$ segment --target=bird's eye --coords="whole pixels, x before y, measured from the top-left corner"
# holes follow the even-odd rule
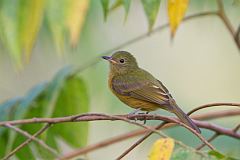
[[[118,60],[121,62],[119,63],[124,63],[126,61],[123,59]]]

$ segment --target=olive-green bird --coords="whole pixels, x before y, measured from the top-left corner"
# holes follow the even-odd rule
[[[111,57],[107,56],[103,56],[102,58],[109,61],[110,63],[109,86],[111,90],[121,101],[129,106],[138,110],[149,111],[147,112],[156,110],[160,108],[168,111],[173,113],[184,123],[195,130],[200,134],[200,130],[188,116],[180,109],[171,95],[165,86],[158,80],[148,72],[140,68],[137,63],[135,58],[129,53],[125,51],[116,51]]]

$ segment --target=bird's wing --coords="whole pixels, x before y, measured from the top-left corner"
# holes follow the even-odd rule
[[[169,104],[169,99],[172,98],[165,86],[159,81],[155,79],[150,79],[150,80],[143,77],[144,78],[135,77],[135,75],[130,75],[127,77],[123,77],[113,78],[112,85],[113,90],[119,94],[129,96],[138,99],[146,101],[153,103],[156,103],[160,105],[165,105]]]

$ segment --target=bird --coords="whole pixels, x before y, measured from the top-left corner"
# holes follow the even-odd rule
[[[136,110],[132,113],[136,113],[141,110],[147,112],[154,111],[158,109],[163,109],[167,111],[175,114],[182,122],[190,127],[196,131],[196,132],[201,133],[200,129],[196,125],[183,111],[177,104],[172,96],[162,82],[157,79],[151,74],[147,71],[139,67],[137,62],[134,56],[130,53],[126,51],[117,51],[111,55],[113,56],[102,56],[102,58],[110,62],[110,70],[108,78],[108,85],[113,94],[121,101],[127,105],[135,109]]]

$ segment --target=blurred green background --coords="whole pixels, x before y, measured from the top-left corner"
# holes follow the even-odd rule
[[[186,112],[200,105],[215,102],[240,102],[240,53],[231,36],[221,20],[215,16],[209,16],[194,19],[182,23],[178,29],[175,38],[171,41],[169,28],[165,29],[160,32],[152,34],[145,39],[121,49],[131,52],[136,58],[140,66],[147,70],[164,83],[172,94],[179,105]],[[71,64],[76,66],[83,65],[102,53],[148,31],[148,22],[144,13],[143,7],[140,1],[132,1],[127,19],[128,20],[124,21],[125,15],[124,8],[120,7],[112,11],[108,16],[106,22],[104,19],[100,1],[96,1],[92,0],[89,7],[77,46],[73,49],[69,44],[69,39],[65,38],[61,51],[58,50],[53,39],[49,33],[49,28],[44,20],[40,30],[29,63],[25,64],[22,69],[18,70],[2,45],[0,49],[0,102],[2,103],[8,99],[24,95],[34,86],[45,81],[49,81],[60,69],[67,65]],[[109,67],[106,62],[99,59],[98,63],[90,67],[79,73],[85,82],[90,102],[90,106],[89,111],[110,114],[126,114],[133,110],[121,103],[109,90],[107,84],[107,78]],[[92,144],[119,134],[138,128],[126,123],[120,122],[101,121],[101,122],[89,122],[89,131],[88,144]],[[134,138],[123,142],[115,144],[100,150],[88,154],[89,159],[97,159],[102,158],[113,159],[120,155],[124,150],[139,138]],[[216,148],[225,153],[236,157],[240,157],[240,141],[224,136],[220,136],[212,143]],[[164,131],[170,136],[182,141],[186,144],[194,147],[200,143],[198,139],[188,131],[180,127],[177,127]],[[158,136],[154,135],[149,138],[127,156],[125,159],[146,159],[151,146]],[[186,15],[205,11],[216,10],[216,5],[215,1],[202,0],[204,1],[191,0]],[[234,1],[228,0],[223,0],[227,15],[230,19],[234,27],[237,28],[240,22],[240,4],[233,4]],[[167,22],[166,1],[162,1],[160,7],[158,16],[154,28]],[[235,126],[239,121],[239,117],[227,118],[211,121],[217,124],[230,128]],[[66,153],[73,148],[63,145],[62,152]],[[203,135],[207,137],[211,136],[211,132],[203,129]],[[211,110],[221,110],[218,108],[206,109],[200,112],[202,113]],[[164,111],[160,110],[155,113],[170,115]],[[153,124],[158,122],[147,122],[147,124]],[[228,107],[222,107],[223,110]]]

